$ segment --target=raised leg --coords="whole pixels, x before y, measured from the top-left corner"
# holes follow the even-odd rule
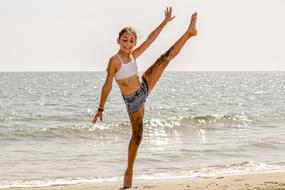
[[[159,57],[152,66],[149,67],[143,75],[143,76],[147,82],[149,90],[149,94],[154,87],[157,82],[161,76],[161,75],[169,63],[180,51],[187,41],[189,39],[192,37],[197,35],[196,24],[197,17],[197,13],[194,13],[191,18],[191,21],[189,26],[187,30],[171,47],[171,48]]]
[[[140,110],[131,114],[130,115],[130,119],[132,127],[132,136],[129,144],[128,153],[128,164],[127,168],[125,172],[124,180],[124,184],[123,189],[130,188],[132,185],[133,169],[134,163],[137,153],[138,148],[141,142],[143,134],[143,124],[144,110],[144,106],[142,106]]]

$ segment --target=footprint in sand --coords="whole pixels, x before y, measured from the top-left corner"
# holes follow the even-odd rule
[[[154,188],[158,186],[149,185],[147,186],[143,186],[143,188]]]

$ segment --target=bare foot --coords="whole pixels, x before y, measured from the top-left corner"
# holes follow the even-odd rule
[[[126,188],[131,188],[132,184],[132,178],[133,176],[132,172],[127,172],[126,170],[124,178],[124,183],[123,188],[128,189]]]
[[[191,20],[189,27],[187,31],[187,34],[190,36],[188,37],[196,36],[197,34],[196,24],[197,18],[197,12],[196,12],[192,15]]]

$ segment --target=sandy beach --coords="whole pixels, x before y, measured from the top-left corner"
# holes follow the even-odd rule
[[[281,190],[285,189],[285,172],[279,172],[277,173],[269,173],[247,174],[243,175],[221,176],[197,179],[181,179],[159,180],[145,180],[135,181],[132,189],[151,190],[193,190],[200,189],[223,190]],[[8,188],[2,190],[37,190],[35,189],[44,190],[53,190],[57,189],[68,190],[107,190],[117,190],[121,189],[121,182],[108,182],[104,183],[99,183],[79,185],[56,186],[46,187],[20,188]]]

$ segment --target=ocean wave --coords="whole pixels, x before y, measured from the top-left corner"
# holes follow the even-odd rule
[[[213,166],[209,166],[204,168],[188,170],[179,169],[175,169],[171,171],[167,172],[160,172],[147,174],[136,177],[138,179],[164,179],[185,178],[210,177],[224,175],[233,175],[246,174],[262,172],[280,172],[285,171],[285,165],[269,164],[261,162],[247,161],[243,161],[245,162],[242,162],[227,164]]]
[[[110,134],[110,130],[114,134],[129,133],[131,126],[129,121],[123,121],[119,122],[103,123],[98,123],[95,125],[90,124],[74,125],[70,125],[68,124],[60,126],[40,127],[33,127],[16,129],[5,133],[0,133],[0,139],[13,140],[17,140],[26,139],[30,138],[40,140],[38,139],[59,138],[95,138],[105,136]],[[247,127],[252,120],[244,113],[239,114],[225,115],[216,115],[194,116],[182,117],[178,118],[160,119],[154,119],[146,120],[144,124],[144,129],[146,133],[157,129],[168,130],[172,129],[179,130],[179,128],[183,128],[183,130],[201,128],[216,129],[220,129],[222,126],[225,130],[231,127]]]
[[[67,122],[71,122],[84,121],[86,116],[86,113],[85,115],[79,114],[69,115],[71,114],[63,114],[45,115],[37,114],[33,115],[31,114],[21,115],[11,114],[7,114],[4,116],[0,116],[0,121],[20,121],[24,122],[43,121],[48,121]]]
[[[164,128],[183,127],[189,127],[193,128],[200,127],[212,127],[212,128],[221,126],[232,127],[247,127],[252,121],[248,115],[242,112],[243,113],[236,113],[229,115],[220,114],[210,115],[190,116],[186,117],[174,118],[164,120],[158,119],[153,119],[145,122],[146,128],[149,126],[150,127],[160,127]]]
[[[77,138],[94,138],[102,136],[103,134],[101,129],[97,127],[93,127],[90,125],[82,126],[78,126],[75,125],[71,126],[58,126],[42,128],[16,129],[18,130],[11,131],[4,133],[0,133],[0,139],[5,140],[24,140],[28,139],[37,140],[47,139],[54,138],[67,138],[67,139],[76,137]]]
[[[60,177],[62,178],[53,179],[49,179],[21,180],[1,181],[0,182],[0,189],[3,188],[10,188],[29,187],[44,187],[55,186],[68,185],[85,184],[103,182],[112,182],[121,180],[122,179],[117,177],[103,178],[87,178],[75,177],[71,178],[67,177],[66,178]]]
[[[197,173],[199,173],[204,176],[208,176],[224,174],[233,174],[252,173],[262,171],[276,171],[280,168],[276,166],[275,166],[260,162],[249,161],[246,161],[242,162],[236,163],[221,165],[219,165],[206,168],[195,171]]]
[[[218,114],[214,115],[200,116],[196,116],[188,118],[186,119],[189,120],[190,120],[190,122],[196,125],[201,125],[218,124],[222,124],[240,127],[250,123],[252,121],[249,117],[248,115],[243,112],[241,113],[235,113],[231,115]]]

